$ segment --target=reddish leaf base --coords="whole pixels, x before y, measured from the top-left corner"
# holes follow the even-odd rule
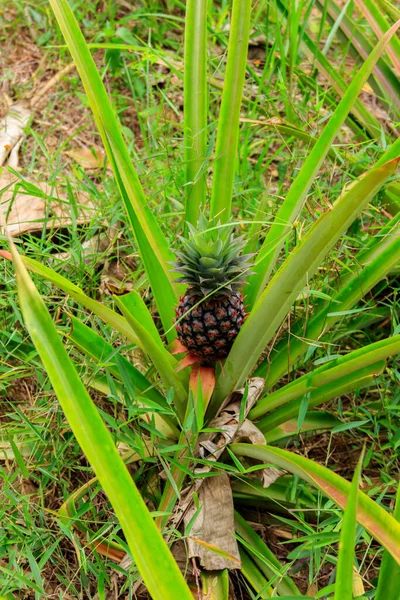
[[[177,366],[175,369],[176,373],[190,366],[195,365],[201,361],[201,358],[191,353],[189,353],[183,358],[179,361]]]
[[[177,339],[175,339],[171,344],[170,352],[175,355],[176,354],[180,354],[187,353],[187,350],[185,346]]]
[[[215,375],[215,371],[214,367],[196,366],[192,370],[190,376],[189,385],[191,390],[193,394],[194,399],[196,400],[198,392],[198,383],[200,378],[202,392],[204,411],[206,409],[213,393],[215,386],[216,382]]]
[[[181,354],[185,354],[185,356],[179,361],[177,367],[174,369],[178,372],[190,366],[195,365],[203,360],[198,356],[192,353],[188,352],[187,348],[177,339],[171,343],[170,347],[170,351],[172,355]]]

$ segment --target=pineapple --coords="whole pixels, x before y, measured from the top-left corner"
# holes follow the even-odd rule
[[[176,281],[189,284],[185,295],[181,297],[176,311],[177,321],[176,326],[179,340],[187,350],[208,364],[226,357],[246,317],[242,294],[240,290],[250,269],[249,262],[250,255],[239,255],[245,244],[244,237],[232,238],[232,226],[207,229],[207,221],[203,217],[197,230],[189,225],[191,237],[182,250],[177,252],[177,262],[173,263],[174,271],[181,275]]]

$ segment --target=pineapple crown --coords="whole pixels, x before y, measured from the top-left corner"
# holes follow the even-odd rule
[[[173,271],[181,275],[175,281],[190,285],[187,294],[195,296],[205,297],[213,293],[217,295],[229,295],[238,291],[242,287],[247,276],[250,272],[250,258],[254,255],[239,255],[246,243],[244,236],[234,238],[232,233],[233,225],[221,226],[219,222],[216,227],[210,229],[207,220],[202,216],[199,220],[199,224],[197,228],[188,223],[190,237],[181,251],[176,251],[177,261],[171,264],[175,267]]]

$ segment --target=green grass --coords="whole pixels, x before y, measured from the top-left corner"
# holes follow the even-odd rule
[[[0,463],[0,595],[10,598],[104,598],[115,588],[120,598],[134,597],[132,588],[139,576],[134,566],[123,568],[93,550],[90,543],[101,537],[128,548],[120,526],[103,493],[95,487],[79,502],[78,514],[88,528],[82,532],[60,519],[58,508],[94,475],[70,430],[35,349],[25,329],[17,302],[13,267],[1,262],[0,333],[0,437],[8,453]],[[95,49],[94,55],[120,121],[129,152],[149,199],[149,204],[171,248],[179,246],[180,221],[185,211],[183,186],[185,169],[182,108],[183,11],[180,1],[153,0],[133,8],[126,2],[76,2],[73,8],[88,43],[142,45],[141,51]],[[72,148],[102,146],[75,69],[52,89],[38,109],[20,152],[22,169],[28,180],[44,180],[69,194],[71,208],[79,192],[86,192],[96,206],[96,216],[84,226],[74,224],[65,231],[25,235],[17,242],[23,253],[51,267],[83,289],[86,294],[112,307],[116,304],[101,285],[104,261],[120,264],[129,257],[126,279],[150,307],[154,303],[114,179],[106,168],[91,173],[64,154]],[[385,507],[393,501],[400,439],[398,358],[393,357],[372,388],[351,392],[329,404],[329,410],[345,421],[358,424],[346,430],[293,440],[298,450],[350,479],[363,444],[367,445],[362,471],[367,493]],[[260,2],[253,11],[251,37],[266,36],[268,44],[262,41],[252,47],[256,58],[249,59],[241,115],[247,119],[288,121],[317,138],[330,115],[326,95],[339,99],[331,83],[320,76],[307,85],[298,75],[299,69],[311,77],[315,67],[311,59],[295,64],[300,41],[295,19],[287,33],[277,26],[275,3]],[[294,535],[289,541],[278,537],[279,555],[303,592],[317,582],[318,590],[333,583],[342,513],[316,491],[312,498],[314,519],[301,503],[302,494],[310,494],[305,485],[294,478],[286,492],[293,504],[290,514],[283,510],[282,500],[260,490],[256,504],[267,509],[260,514],[273,531]],[[257,213],[260,196],[268,198],[260,218],[264,233],[311,146],[268,125],[241,123],[239,153],[233,188],[234,217],[246,232]],[[149,434],[166,464],[170,464],[169,441],[158,439],[151,425],[145,425],[131,405],[123,406],[106,365],[81,356],[68,339],[71,313],[104,337],[137,366],[142,354],[77,302],[37,276],[32,276],[84,381],[90,384],[101,374],[108,393],[91,392],[115,442],[134,449],[144,457],[141,438]],[[24,98],[71,60],[47,2],[13,1],[0,10],[0,42],[5,49],[0,55],[13,100]],[[345,316],[312,356],[315,365],[322,356],[340,354],[399,332],[399,273],[384,280],[370,292],[364,304],[384,312],[385,318],[363,326],[358,319],[368,313]],[[326,160],[296,225],[286,238],[282,256],[288,256],[320,213],[336,199],[344,184],[356,178],[352,160],[342,165]],[[386,220],[382,197],[364,211],[338,243],[313,284],[313,290],[321,292],[344,261],[347,265]],[[227,1],[210,7],[209,76],[218,80],[224,75],[227,46]],[[379,140],[356,141],[348,127],[342,127],[334,147],[367,170],[380,155],[391,133],[385,130]],[[154,511],[162,498],[160,460],[146,456],[129,470]],[[335,37],[326,55],[338,74],[348,81],[358,69],[345,40]],[[382,551],[364,530],[358,528],[356,558],[362,574],[377,570]],[[86,262],[83,256],[84,243],[108,228],[115,227],[109,246]],[[220,91],[212,82],[207,131],[215,140]],[[315,298],[307,294],[296,305],[280,336],[301,318]],[[328,23],[310,19],[307,30],[313,37],[321,31],[321,49],[329,33]],[[237,502],[248,517],[256,516],[247,495]],[[282,510],[281,520],[268,523],[268,505]],[[174,71],[159,64],[161,58],[178,61]],[[129,383],[121,377],[122,396],[130,399]],[[239,470],[231,466],[234,483],[244,479]],[[302,374],[301,363],[289,374],[293,378]],[[53,255],[69,251],[68,263]],[[242,579],[235,583],[251,598]],[[370,28],[359,15],[358,21],[368,33]],[[373,586],[365,582],[367,598]],[[208,152],[207,166],[214,161]]]

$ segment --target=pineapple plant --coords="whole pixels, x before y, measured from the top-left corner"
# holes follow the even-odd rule
[[[197,231],[189,225],[190,240],[177,255],[178,282],[189,285],[183,297],[171,274],[172,251],[137,177],[102,81],[73,16],[69,3],[64,0],[49,0],[80,72],[123,199],[166,336],[167,346],[151,320],[151,315],[137,291],[115,300],[119,313],[88,297],[76,285],[29,257],[22,262],[11,241],[23,316],[71,426],[97,477],[88,484],[104,487],[127,539],[123,547],[105,539],[99,543],[99,532],[93,532],[94,548],[108,558],[124,556],[127,545],[153,600],[190,600],[200,594],[199,585],[190,591],[161,534],[165,524],[175,512],[181,516],[180,491],[187,480],[201,481],[191,464],[201,464],[193,451],[223,403],[253,375],[263,379],[264,393],[247,415],[251,403],[243,402],[233,426],[231,416],[227,426],[238,429],[244,417],[261,419],[256,426],[269,444],[230,443],[230,457],[245,457],[236,478],[240,484],[248,485],[250,503],[254,503],[255,480],[244,481],[254,468],[247,468],[249,457],[263,465],[270,463],[295,475],[293,491],[300,477],[338,505],[350,507],[355,520],[356,494],[340,476],[296,452],[272,447],[302,430],[337,427],[335,418],[327,427],[324,413],[307,415],[308,423],[296,418],[304,407],[304,397],[311,408],[351,390],[370,385],[385,366],[386,358],[399,353],[400,335],[395,335],[320,366],[270,392],[276,381],[290,373],[293,361],[308,353],[309,346],[323,334],[305,320],[300,350],[293,351],[295,336],[290,337],[277,361],[256,365],[290,311],[327,254],[361,211],[394,173],[399,139],[382,154],[378,165],[353,184],[316,222],[282,261],[280,253],[326,156],[330,156],[336,135],[394,30],[386,33],[350,85],[281,203],[264,239],[253,245],[259,252],[246,297],[251,310],[247,321],[241,289],[249,272],[249,255],[240,256],[245,244],[242,238],[232,238],[232,226],[225,224],[231,215],[242,94],[245,75],[252,4],[249,0],[233,0],[227,67],[216,143],[210,218],[221,218],[225,223],[208,228],[203,218]],[[56,329],[25,269],[25,265],[58,286],[133,344],[141,348],[155,367],[146,368],[146,376],[108,344],[108,340],[75,318],[70,340],[93,360],[96,375],[100,365],[108,365],[107,378],[89,377],[90,385],[119,396],[119,389],[131,396],[129,424],[139,415],[149,428],[134,434],[129,452],[121,459],[110,433],[61,342]],[[199,211],[207,205],[204,164],[207,154],[207,1],[187,0],[185,107],[186,222],[196,224]],[[329,281],[312,316],[324,322],[351,309],[378,282],[383,280],[395,265],[399,253],[396,218],[384,228],[376,244],[367,247],[367,265],[338,287],[334,313],[330,313],[330,297],[338,282]],[[242,571],[259,598],[274,595],[300,597],[299,589],[286,577],[288,566],[282,567],[266,545],[262,555],[261,541],[244,519],[234,519],[242,543]],[[385,571],[398,576],[390,561],[400,562],[399,523],[362,491],[358,494],[357,520],[385,546]],[[174,454],[170,469],[162,462],[166,477],[158,507],[157,526],[123,461],[155,461],[160,454],[158,438],[168,440],[163,449]],[[182,344],[205,365],[226,358],[225,365],[213,380],[206,368],[192,368],[189,378],[171,352],[173,323]],[[227,570],[202,571],[203,593],[226,600],[229,593]],[[88,483],[69,498],[64,514],[67,527],[80,522],[74,502],[87,497]],[[352,541],[348,533],[346,553],[351,587],[354,574],[349,552]],[[274,494],[273,484],[259,492],[260,503]],[[260,562],[250,555],[252,537]],[[272,574],[258,566],[271,563]],[[334,598],[344,596],[338,585]],[[284,369],[278,363],[284,354]],[[337,578],[344,578],[339,568]]]
[[[206,219],[201,217],[198,229],[189,224],[190,238],[182,250],[176,252],[178,260],[173,263],[174,269],[179,275],[177,282],[188,284],[187,292],[180,298],[176,311],[176,328],[179,340],[188,352],[199,358],[203,363],[208,364],[226,357],[246,318],[244,300],[241,290],[250,269],[250,254],[240,255],[246,241],[243,237],[233,238],[232,226],[208,228]]]

